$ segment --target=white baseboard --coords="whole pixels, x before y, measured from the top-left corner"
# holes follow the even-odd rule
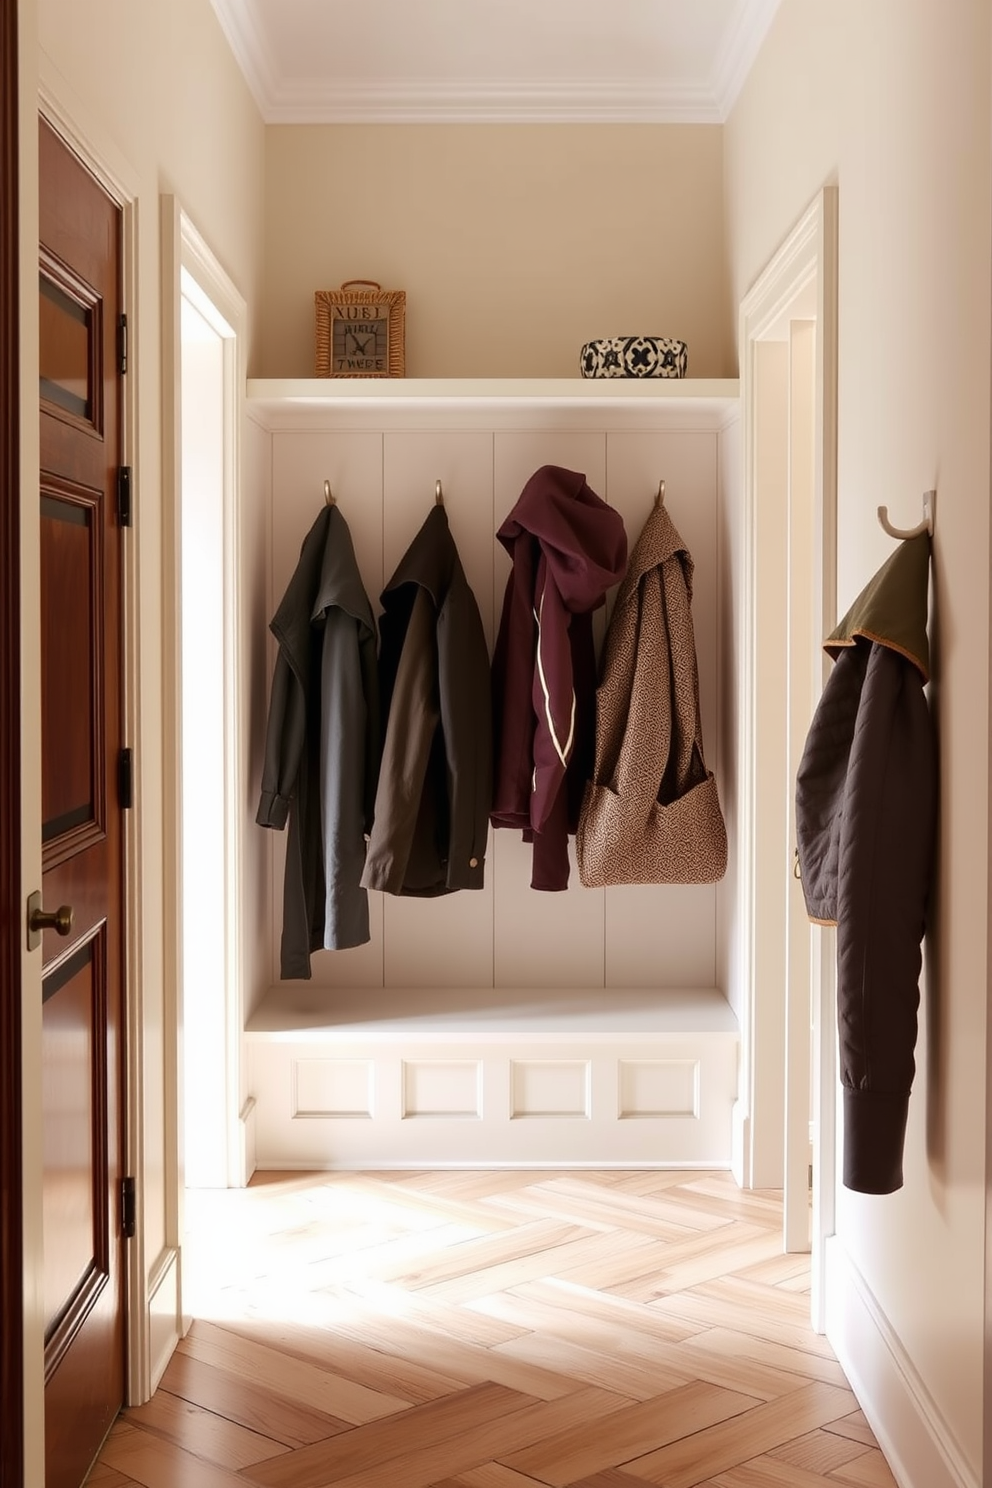
[[[254,1096],[248,1096],[239,1115],[239,1127],[240,1143],[238,1155],[239,1170],[235,1187],[246,1187],[257,1167],[255,1114],[256,1102]]]
[[[864,1278],[837,1236],[832,1236],[826,1244],[826,1333],[900,1488],[981,1488],[981,1474],[967,1462],[944,1417]]]
[[[157,1388],[181,1336],[182,1323],[180,1293],[180,1251],[169,1246],[163,1252],[150,1275],[148,1294],[150,1394]]]
[[[256,1171],[297,1172],[360,1172],[385,1171],[422,1172],[428,1168],[432,1171],[528,1171],[547,1172],[551,1167],[556,1171],[620,1171],[697,1172],[704,1173],[730,1171],[728,1162],[721,1159],[697,1161],[594,1161],[590,1162],[566,1160],[561,1161],[433,1160],[402,1160],[358,1159],[331,1163],[282,1158],[269,1164],[261,1163]]]
[[[732,1107],[732,1147],[731,1170],[738,1186],[742,1190],[751,1188],[750,1113],[741,1100],[737,1100]]]

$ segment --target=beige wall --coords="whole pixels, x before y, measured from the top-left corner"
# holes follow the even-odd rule
[[[582,343],[597,336],[639,333],[678,336],[688,343],[690,377],[735,376],[723,255],[722,130],[707,126],[421,126],[277,127],[268,129],[265,296],[257,376],[300,377],[313,375],[313,292],[362,276],[407,293],[407,376],[575,376]]]
[[[923,490],[938,487],[934,568],[934,703],[940,739],[941,801],[938,872],[907,1146],[905,1188],[884,1200],[839,1193],[837,1231],[977,1482],[981,1479],[988,862],[990,103],[990,11],[984,0],[964,0],[950,9],[920,0],[785,0],[725,132],[727,223],[733,302],[740,299],[823,182],[839,185],[839,606],[842,611],[892,548],[874,517],[880,501],[903,526],[919,520]]]
[[[131,369],[135,378],[128,451],[136,471],[133,589],[136,613],[130,636],[139,815],[138,854],[132,869],[139,885],[137,934],[138,975],[132,982],[141,997],[140,1055],[143,1078],[141,1122],[143,1277],[164,1282],[152,1310],[152,1368],[161,1368],[175,1316],[176,1267],[169,1261],[176,1243],[175,1134],[169,1130],[165,1095],[174,1058],[166,1017],[170,989],[162,972],[166,945],[174,932],[163,911],[163,804],[165,775],[173,766],[164,749],[163,630],[173,621],[162,585],[164,531],[171,515],[161,481],[163,450],[163,365],[172,365],[161,337],[160,194],[174,192],[249,304],[257,304],[261,277],[265,129],[207,0],[172,0],[166,5],[135,5],[126,0],[37,0],[38,61],[44,105],[135,203],[133,252],[128,272],[134,283]],[[37,1069],[39,1050],[26,1049],[27,1070]],[[37,387],[37,370],[25,365],[25,385]],[[37,522],[36,506],[25,520],[29,531]]]

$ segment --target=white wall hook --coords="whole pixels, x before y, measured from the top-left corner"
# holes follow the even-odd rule
[[[887,507],[883,505],[878,506],[877,515],[881,526],[888,535],[898,540],[910,539],[926,532],[932,537],[934,530],[936,489],[924,492],[923,503],[924,520],[911,529],[901,529],[894,526],[889,520]]]

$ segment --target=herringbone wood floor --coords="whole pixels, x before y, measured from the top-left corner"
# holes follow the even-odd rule
[[[190,1196],[189,1290],[196,1318],[150,1404],[122,1413],[89,1480],[90,1488],[607,1488],[882,1488],[895,1483],[827,1342],[809,1329],[808,1258],[781,1254],[781,1204],[778,1194],[738,1191],[728,1174],[611,1171],[260,1175],[247,1191]]]

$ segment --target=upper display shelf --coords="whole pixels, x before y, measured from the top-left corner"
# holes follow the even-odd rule
[[[738,405],[739,384],[736,379],[356,379],[314,378],[310,379],[248,379],[247,386],[248,411],[261,423],[271,429],[300,428],[372,420],[456,418],[459,423],[481,417],[489,424],[511,415],[515,421],[530,414],[545,418],[550,413],[588,418],[589,412],[599,412],[609,424],[619,419],[685,427],[718,427],[732,417]]]

